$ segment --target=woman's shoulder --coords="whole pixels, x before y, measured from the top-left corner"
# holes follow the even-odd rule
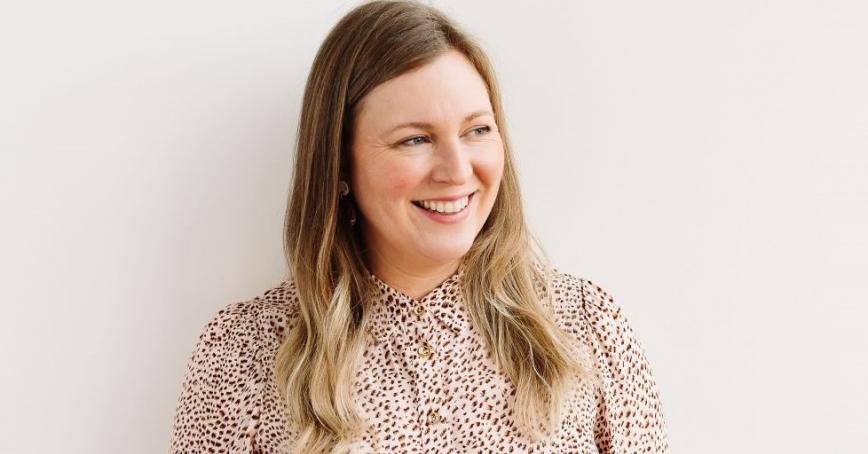
[[[552,308],[561,326],[577,335],[584,337],[593,332],[599,336],[602,332],[610,330],[614,327],[628,323],[620,305],[605,286],[585,276],[563,271],[553,266],[550,280],[552,300]]]
[[[560,309],[565,311],[606,312],[610,313],[619,312],[620,308],[613,297],[604,287],[584,276],[564,271],[552,266],[551,280],[552,292],[556,309]]]
[[[171,452],[203,452],[215,446],[233,446],[233,452],[241,449],[240,443],[246,443],[246,438],[241,434],[229,439],[227,434],[234,430],[237,434],[248,425],[249,415],[258,410],[253,407],[262,394],[262,387],[270,370],[270,362],[283,337],[285,326],[295,319],[295,287],[290,281],[284,281],[254,297],[222,305],[206,324],[189,360],[177,405],[171,440]],[[218,432],[213,425],[214,421],[220,421],[221,427]]]
[[[599,435],[598,442],[611,447],[621,446],[630,452],[668,452],[668,442],[659,394],[653,372],[643,345],[621,307],[603,285],[589,279],[560,271],[554,271],[552,282],[556,311],[561,314],[561,324],[580,336],[596,359],[592,365],[602,383],[602,404],[598,408],[595,431]]]
[[[289,278],[282,281],[277,285],[264,291],[260,294],[245,302],[241,303],[242,307],[247,306],[252,310],[259,325],[269,331],[281,330],[295,319],[298,311],[298,304],[297,289],[294,281]]]
[[[205,327],[203,334],[209,336],[211,340],[246,344],[252,347],[260,347],[264,344],[273,345],[282,339],[287,329],[296,318],[298,308],[296,288],[291,277],[261,292],[257,295],[246,299],[229,302],[218,308]]]

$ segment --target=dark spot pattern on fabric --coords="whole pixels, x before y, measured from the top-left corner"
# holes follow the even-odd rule
[[[371,275],[380,291],[370,305],[369,341],[354,379],[359,410],[369,425],[368,431],[352,445],[353,453],[665,453],[669,448],[660,399],[649,363],[638,338],[618,304],[603,288],[589,280],[554,270],[552,312],[557,322],[583,350],[601,386],[582,381],[568,399],[560,429],[550,439],[534,444],[520,434],[512,420],[514,387],[496,368],[487,347],[467,315],[458,283],[463,272],[459,270],[418,301],[410,298]],[[293,433],[286,425],[286,408],[275,381],[274,358],[284,336],[296,323],[298,312],[297,288],[290,279],[250,300],[231,303],[219,310],[202,332],[189,361],[178,402],[170,442],[170,453],[290,453]]]

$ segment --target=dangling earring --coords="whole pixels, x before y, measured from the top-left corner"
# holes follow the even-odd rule
[[[340,179],[339,184],[339,188],[340,194],[339,198],[344,202],[344,210],[349,218],[351,227],[355,225],[357,221],[355,211],[353,204],[350,200],[344,200],[350,191],[349,187],[346,181]]]

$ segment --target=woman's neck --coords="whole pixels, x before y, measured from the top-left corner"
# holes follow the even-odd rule
[[[457,271],[460,263],[460,259],[450,262],[426,265],[401,263],[395,261],[384,260],[373,253],[369,261],[370,271],[379,279],[391,287],[418,301]]]

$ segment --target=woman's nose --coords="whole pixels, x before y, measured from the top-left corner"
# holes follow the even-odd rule
[[[436,155],[434,168],[432,170],[432,177],[435,181],[456,184],[464,184],[470,177],[473,173],[473,169],[468,149],[461,144],[460,140],[456,138],[452,140],[439,142],[435,154]]]

